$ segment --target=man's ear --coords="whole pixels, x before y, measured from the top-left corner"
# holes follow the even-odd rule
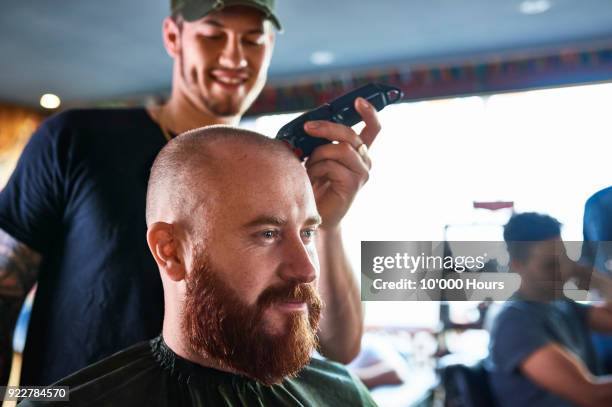
[[[270,54],[273,54],[277,32],[272,28],[270,27],[267,33],[266,34],[269,38],[268,37],[269,45],[269,50]],[[269,22],[267,23],[271,25],[271,23]]]
[[[179,281],[185,279],[185,268],[183,260],[179,254],[179,243],[174,234],[174,225],[163,222],[155,222],[148,227],[147,234],[147,242],[150,250],[160,270],[168,276],[172,281]]]
[[[162,33],[164,46],[169,56],[174,59],[180,54],[181,50],[181,29],[175,21],[170,17],[166,17],[163,22],[162,29]]]
[[[270,36],[270,44],[273,48],[275,46],[275,42],[277,33],[274,29],[271,29],[268,35]]]

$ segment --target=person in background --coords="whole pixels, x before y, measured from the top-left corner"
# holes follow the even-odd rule
[[[164,288],[165,310],[162,334],[151,341],[142,342],[88,367],[55,384],[70,387],[69,406],[192,406],[375,406],[366,388],[340,364],[310,358],[317,344],[317,330],[323,306],[316,287],[319,267],[315,242],[321,221],[307,172],[290,150],[283,143],[253,132],[225,126],[212,126],[191,131],[172,140],[163,148],[153,165],[148,188],[146,210],[148,246],[158,266]],[[25,401],[22,405],[31,406],[38,403]]]
[[[69,110],[46,120],[30,139],[9,182],[0,195],[0,381],[5,384],[10,368],[10,340],[21,304],[31,287],[38,282],[23,359],[21,385],[46,385],[130,345],[157,335],[163,323],[163,294],[161,281],[146,244],[144,215],[147,180],[154,157],[171,137],[187,130],[213,124],[236,125],[264,86],[275,40],[275,29],[281,29],[272,0],[211,1],[201,0],[171,0],[172,15],[163,21],[163,43],[173,62],[171,97],[165,104],[148,108]],[[313,185],[318,211],[322,218],[317,245],[321,266],[320,291],[327,305],[320,326],[321,354],[339,362],[348,362],[358,353],[363,329],[363,314],[358,285],[343,249],[340,224],[360,188],[367,182],[371,162],[366,150],[380,130],[375,109],[361,97],[354,104],[366,125],[358,135],[351,128],[329,122],[308,122],[304,128],[310,135],[336,141],[316,149],[305,165]]]
[[[493,324],[490,343],[491,381],[493,392],[501,406],[516,406],[520,405],[537,407],[548,406],[612,406],[612,379],[598,376],[599,368],[590,335],[591,331],[612,332],[612,307],[608,304],[584,305],[567,298],[563,293],[563,284],[583,270],[568,258],[560,236],[561,224],[550,216],[534,213],[521,213],[513,216],[504,227],[504,239],[508,248],[512,271],[521,275],[520,289],[506,302]]]
[[[583,220],[583,244],[580,262],[587,267],[591,268],[596,272],[592,277],[599,278],[605,277],[609,279],[612,275],[612,187],[608,187],[595,193],[586,201]],[[594,333],[593,339],[597,353],[601,361],[603,369],[606,374],[612,374],[612,336]],[[612,295],[609,289],[596,294],[600,297],[610,298]]]

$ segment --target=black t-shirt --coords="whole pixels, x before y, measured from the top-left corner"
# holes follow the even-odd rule
[[[38,289],[33,307],[24,354],[21,384],[26,385],[48,385],[71,373],[133,344],[155,336],[161,331],[163,315],[163,294],[159,272],[146,244],[145,202],[148,177],[154,158],[166,142],[161,130],[143,108],[102,110],[73,110],[58,114],[44,122],[29,141],[8,184],[0,194],[0,228],[41,254],[43,258],[39,272]]]

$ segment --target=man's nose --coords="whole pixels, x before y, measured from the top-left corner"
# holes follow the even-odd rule
[[[312,282],[316,279],[318,272],[318,261],[314,248],[305,245],[299,237],[297,237],[285,242],[283,250],[283,261],[280,270],[280,277],[284,280],[299,283],[308,283]]]
[[[227,40],[219,58],[219,63],[221,67],[231,69],[239,69],[247,67],[247,62],[244,55],[244,51],[240,39],[235,36],[230,36]]]

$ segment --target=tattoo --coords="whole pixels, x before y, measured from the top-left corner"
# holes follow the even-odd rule
[[[41,260],[40,254],[31,249],[8,234],[0,228],[0,298],[16,298],[23,299],[27,294],[34,284],[37,278],[38,267]]]
[[[14,329],[23,301],[37,279],[38,269],[41,259],[41,255],[15,239],[0,228],[0,385],[7,384],[12,356],[12,337]]]

